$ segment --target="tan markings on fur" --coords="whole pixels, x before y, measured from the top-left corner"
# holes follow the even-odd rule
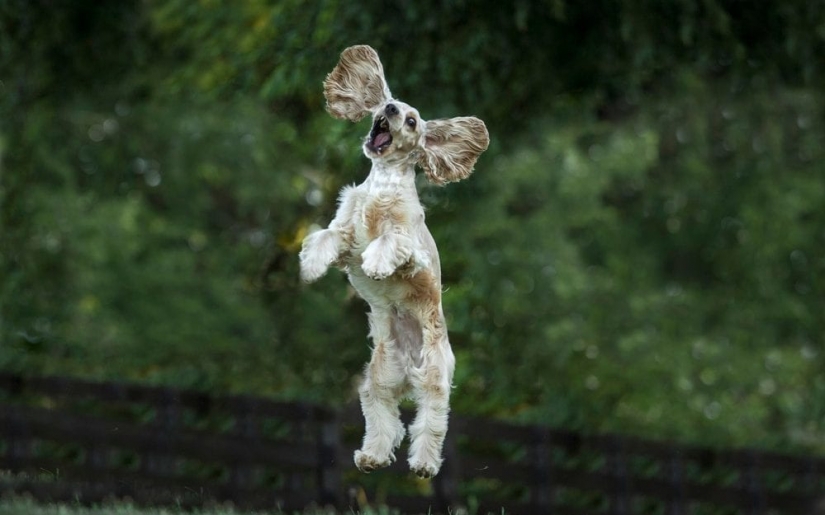
[[[354,238],[354,229],[350,224],[339,229],[339,232],[342,238],[346,250],[341,253],[336,260],[331,263],[331,266],[333,266],[344,269],[347,261],[351,256],[351,250]]]
[[[392,352],[393,343],[379,343],[374,349],[370,363],[368,365],[369,370],[368,377],[365,379],[371,382],[370,394],[377,398],[386,399],[395,401],[399,396],[403,395],[407,388],[406,384],[395,375],[387,372],[396,365],[391,363],[393,359]]]
[[[364,220],[367,231],[368,238],[372,240],[378,237],[381,223],[383,219],[383,211],[375,206],[373,205],[366,209],[364,215]]]
[[[443,335],[444,329],[444,320],[442,315],[439,310],[433,310],[430,316],[429,322],[432,329],[439,336]],[[438,291],[438,295],[440,300],[440,291]]]
[[[348,225],[340,230],[341,235],[346,244],[347,248],[351,248],[354,240],[354,228],[352,225]]]
[[[408,227],[408,222],[407,215],[397,199],[391,199],[388,201],[379,200],[376,201],[365,210],[365,225],[367,229],[367,235],[371,240],[391,231],[393,227]]]
[[[425,309],[434,311],[437,316],[438,311],[437,308],[441,300],[441,292],[433,274],[428,270],[423,270],[406,280],[410,287],[410,291],[407,295],[407,301],[416,306],[425,306]]]
[[[442,375],[438,367],[434,366],[429,366],[426,371],[423,383],[423,388],[427,390],[432,395],[438,397],[443,397],[446,393],[442,385]]]
[[[478,157],[489,146],[489,135],[483,121],[474,117],[458,117],[450,119],[426,121],[426,142],[424,152],[419,163],[430,180],[439,185],[464,179],[470,175]]]
[[[369,376],[371,381],[378,386],[388,386],[381,384],[382,376],[386,374],[388,357],[385,342],[378,342],[375,345],[369,365],[370,372]]]
[[[324,82],[324,94],[327,101],[327,110],[334,117],[357,122],[369,113],[375,107],[390,99],[391,95],[385,80],[382,65],[375,50],[365,45],[360,45],[347,48],[342,53],[338,64],[327,76]]]

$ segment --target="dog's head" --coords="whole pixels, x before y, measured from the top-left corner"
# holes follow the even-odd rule
[[[484,122],[474,117],[461,117],[426,121],[421,118],[417,110],[406,103],[393,99],[384,77],[382,65],[375,50],[365,44],[347,48],[341,55],[339,63],[327,77],[324,83],[324,92],[327,102],[327,109],[334,117],[355,122],[372,114],[373,124],[363,146],[365,155],[373,160],[379,160],[394,164],[409,162],[418,163],[432,182],[439,184],[460,180],[469,176],[478,157],[489,145],[489,136]]]

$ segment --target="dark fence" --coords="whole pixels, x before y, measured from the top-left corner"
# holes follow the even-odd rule
[[[357,408],[337,411],[306,403],[284,403],[248,396],[213,396],[193,391],[112,383],[96,383],[66,378],[39,378],[0,373],[0,469],[13,472],[0,475],[0,491],[29,492],[41,500],[93,503],[126,498],[138,504],[172,504],[190,508],[227,500],[242,509],[300,510],[311,505],[331,505],[347,511],[361,509],[366,504],[385,504],[407,513],[458,513],[463,506],[471,513],[512,513],[696,515],[771,514],[805,515],[817,513],[817,501],[825,490],[825,460],[746,450],[721,450],[673,445],[617,436],[593,436],[535,426],[523,426],[452,416],[445,449],[446,461],[440,474],[430,482],[411,478],[401,450],[397,464],[369,475],[357,474],[350,460],[364,426]]]

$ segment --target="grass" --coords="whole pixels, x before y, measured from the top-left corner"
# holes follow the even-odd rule
[[[40,504],[29,496],[24,495],[0,498],[0,515],[336,515],[335,511],[319,510],[312,510],[289,513],[277,510],[262,512],[255,512],[239,511],[229,507],[218,507],[210,509],[191,511],[167,507],[151,508],[138,507],[128,503],[121,503],[92,507],[68,504]],[[340,515],[400,515],[399,511],[383,507],[376,509],[369,509],[359,512],[341,512]],[[506,515],[502,509],[501,513],[487,515]],[[448,515],[460,515],[460,513],[448,513]]]
[[[28,496],[23,495],[0,498],[0,515],[336,515],[336,512],[319,509],[289,513],[278,510],[253,512],[236,510],[230,507],[218,507],[194,511],[165,507],[140,507],[127,503],[118,503],[89,507],[71,504],[40,504]],[[376,510],[368,509],[362,512],[343,512],[339,515],[400,515],[398,511],[386,508],[380,508]]]
[[[236,509],[230,505],[217,505],[194,510],[175,507],[151,507],[137,506],[129,502],[112,501],[93,506],[86,506],[79,503],[40,503],[29,493],[15,494],[11,493],[4,495],[0,490],[0,515],[401,515],[399,511],[385,507],[371,508],[356,512],[352,510],[341,512],[319,508],[288,512],[275,508],[264,511],[248,511]],[[58,474],[46,473],[38,475],[16,474],[0,470],[0,479],[7,483],[32,478],[47,482],[60,480]]]
[[[92,507],[88,507],[77,505],[51,504],[39,504],[30,498],[19,497],[0,501],[0,515],[181,515],[185,514],[198,515],[264,515],[264,512],[242,512],[229,508],[219,508],[189,512],[173,508],[143,508],[128,504],[114,504]],[[329,515],[323,512],[312,513],[308,511],[306,515]],[[277,512],[268,512],[273,513],[281,515]]]
[[[350,510],[338,512],[331,509],[319,508],[288,512],[275,508],[263,511],[242,511],[228,505],[218,505],[211,507],[193,510],[187,510],[177,507],[149,507],[137,506],[128,502],[109,502],[94,506],[86,506],[79,503],[45,503],[39,502],[29,494],[0,494],[0,515],[402,515],[398,509],[382,506],[375,508],[368,507],[360,511]],[[16,475],[0,471],[0,479],[10,480],[27,477],[26,475]],[[455,511],[448,511],[447,515],[468,515],[466,508]],[[469,515],[480,515],[471,506]],[[506,515],[502,508],[501,512],[485,514],[488,515]],[[49,479],[58,479],[50,476]]]
[[[77,505],[53,504],[40,504],[27,496],[21,496],[0,500],[0,515],[182,515],[187,512],[173,508],[141,508],[127,503],[106,505],[95,507],[88,507]],[[194,515],[253,515],[253,512],[239,512],[229,508],[225,509],[217,508],[216,509],[193,512],[188,512]]]

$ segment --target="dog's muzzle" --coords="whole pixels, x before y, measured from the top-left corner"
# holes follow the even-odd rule
[[[392,144],[392,136],[390,132],[388,120],[386,116],[380,115],[375,118],[375,120],[367,143],[367,147],[370,151],[380,155]],[[397,115],[398,112],[397,107],[390,103],[385,110],[386,113],[392,107]]]

